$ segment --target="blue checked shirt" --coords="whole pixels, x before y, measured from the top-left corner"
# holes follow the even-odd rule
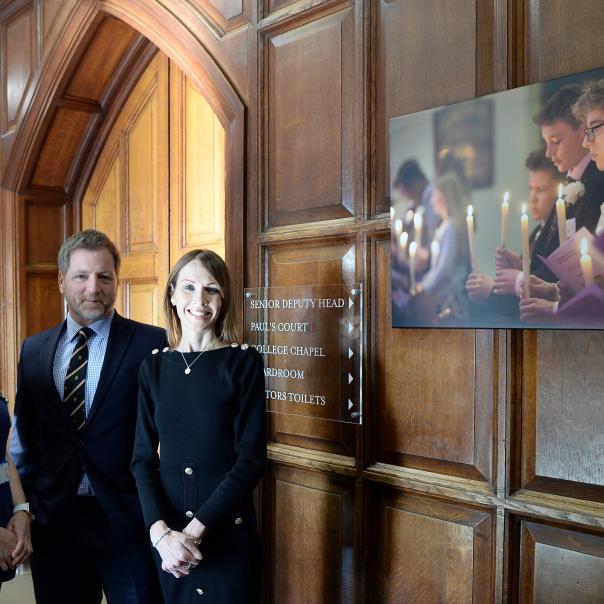
[[[94,333],[88,339],[89,356],[85,386],[85,413],[88,418],[100,376],[105,354],[112,320],[114,315],[114,310],[109,315],[93,323],[89,327]],[[69,362],[75,348],[78,332],[82,327],[73,320],[68,313],[66,321],[66,327],[59,340],[55,354],[53,366],[53,375],[56,389],[62,401],[64,394],[64,384]],[[78,489],[78,495],[94,495],[88,476],[84,474]]]

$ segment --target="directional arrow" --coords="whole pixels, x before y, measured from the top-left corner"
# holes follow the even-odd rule
[[[354,303],[352,299],[350,297],[349,299],[349,310],[354,304]]]
[[[353,329],[352,323],[349,322],[348,327],[348,333],[351,333]]]
[[[348,358],[350,359],[353,355],[354,354],[352,350],[351,350],[349,346],[348,351]]]
[[[348,409],[350,410],[353,406],[352,400],[348,399]]]
[[[349,384],[354,380],[353,376],[349,373],[348,376],[348,384]]]

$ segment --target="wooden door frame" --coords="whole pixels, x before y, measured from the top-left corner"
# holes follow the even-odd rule
[[[71,75],[75,72],[90,40],[102,19],[109,15],[121,20],[142,34],[178,65],[197,88],[201,90],[226,131],[225,160],[225,256],[231,272],[236,291],[242,292],[244,281],[245,254],[244,245],[244,161],[245,115],[244,105],[220,68],[191,30],[185,27],[186,19],[190,17],[185,7],[178,5],[168,8],[153,0],[135,0],[125,3],[114,0],[82,0],[74,4],[42,66],[36,75],[24,104],[25,109],[22,115],[7,159],[2,186],[11,192],[22,193],[28,189],[33,169],[58,100]]]

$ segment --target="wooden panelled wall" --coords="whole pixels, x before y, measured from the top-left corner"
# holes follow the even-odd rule
[[[135,11],[157,16],[160,33],[183,23],[224,72],[246,107],[246,194],[240,208],[246,218],[245,285],[295,285],[362,281],[366,289],[366,381],[364,426],[358,427],[277,415],[270,415],[270,463],[262,490],[267,602],[279,603],[458,603],[519,602],[600,603],[604,602],[604,333],[485,330],[394,330],[390,329],[387,119],[419,110],[604,65],[604,14],[599,0],[326,0],[194,0],[171,4],[141,0],[122,4],[123,17],[135,25]],[[19,94],[7,91],[8,73],[27,96],[29,73],[43,56],[41,6],[61,7],[59,15],[68,22],[72,2],[0,1],[0,41],[3,59],[1,125],[5,139],[19,114]],[[11,380],[17,321],[15,297],[17,242],[36,250],[56,244],[48,230],[28,233],[17,220],[14,193],[3,191],[3,242],[2,378]],[[31,36],[30,55],[13,42]],[[152,40],[170,55],[170,40]],[[99,2],[107,10],[117,14],[116,2]]]

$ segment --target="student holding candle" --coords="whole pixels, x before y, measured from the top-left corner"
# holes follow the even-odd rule
[[[554,207],[557,193],[557,187],[562,177],[542,149],[531,152],[527,158],[525,164],[529,172],[529,209],[533,219],[538,223],[529,235],[530,273],[546,281],[555,282],[557,278],[538,257],[546,257],[558,247],[558,238],[556,214]],[[471,300],[478,303],[500,303],[490,298],[492,294],[500,297],[505,294],[515,295],[516,282],[522,267],[521,257],[506,247],[501,246],[496,253],[496,279],[484,273],[473,272],[468,278],[466,288]],[[495,312],[504,312],[500,306]],[[517,299],[510,302],[516,307]]]
[[[570,236],[584,226],[593,233],[600,217],[600,205],[604,200],[604,175],[592,159],[592,154],[584,147],[586,108],[592,106],[585,101],[578,103],[582,95],[581,85],[573,84],[561,88],[549,98],[541,111],[535,118],[535,122],[540,126],[542,136],[546,144],[546,155],[554,164],[560,173],[567,175],[569,184],[576,182],[581,184],[574,187],[565,187],[565,196],[567,225],[567,235]]]
[[[432,208],[441,221],[440,226],[436,229],[434,241],[438,243],[438,253],[429,270],[417,286],[417,291],[434,295],[437,312],[448,310],[452,319],[466,317],[468,310],[468,301],[464,289],[465,280],[471,269],[466,218],[466,211],[469,200],[457,175],[453,173],[448,173],[436,179],[432,199]],[[431,246],[434,254],[436,246]]]
[[[400,200],[398,204],[402,205],[400,215],[405,217],[405,223],[408,223],[408,213],[411,219],[410,229],[414,229],[417,223],[412,222],[418,213],[419,228],[422,234],[414,233],[410,240],[416,240],[420,248],[423,241],[428,245],[432,240],[439,220],[432,208],[431,202],[432,194],[432,187],[419,165],[415,159],[409,159],[401,164],[393,183],[393,195]]]

